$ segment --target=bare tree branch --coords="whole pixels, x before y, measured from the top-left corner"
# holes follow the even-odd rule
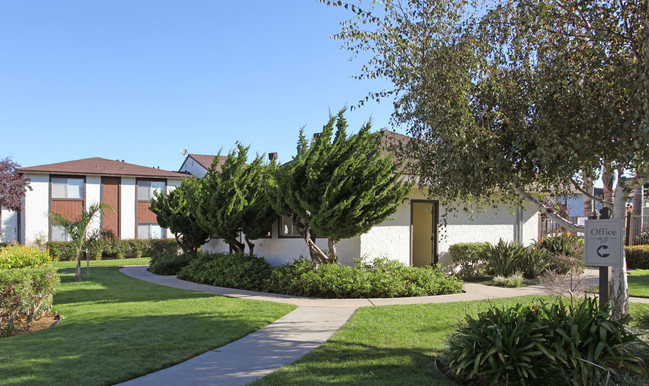
[[[591,194],[587,191],[582,188],[578,183],[571,178],[570,180],[576,189],[580,191],[583,194],[591,198],[592,199],[601,203],[606,207],[607,207],[612,210],[613,208],[613,202],[607,201],[601,198],[599,198]]]
[[[584,227],[573,223],[563,218],[554,212],[554,210],[533,197],[518,185],[512,184],[513,189],[517,192],[520,197],[525,200],[534,204],[539,212],[548,216],[558,223],[560,226],[573,231],[583,231]]]

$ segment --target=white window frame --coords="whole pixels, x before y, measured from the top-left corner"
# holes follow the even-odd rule
[[[51,195],[51,199],[72,199],[83,200],[85,193],[85,182],[84,178],[70,177],[51,177],[51,184],[52,188]],[[81,184],[71,184],[70,181],[79,181]],[[77,192],[79,196],[70,196]]]

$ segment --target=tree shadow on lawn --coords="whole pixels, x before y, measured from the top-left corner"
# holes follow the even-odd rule
[[[222,346],[257,330],[268,322],[268,318],[216,313],[195,313],[180,315],[121,317],[117,318],[101,317],[84,321],[64,320],[56,327],[24,335],[2,339],[0,343],[0,372],[6,384],[112,384],[128,380],[181,362],[212,349]]]
[[[344,342],[333,339],[314,351],[308,354],[287,368],[266,377],[252,385],[270,385],[301,384],[306,385],[330,383],[356,385],[362,384],[371,385],[391,385],[400,384],[405,385],[422,384],[451,385],[456,384],[441,373],[435,366],[435,353],[431,349],[417,348],[402,348],[380,347],[365,344]]]

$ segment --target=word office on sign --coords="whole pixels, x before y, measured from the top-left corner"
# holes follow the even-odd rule
[[[624,244],[624,231],[622,219],[607,219],[605,220],[586,220],[584,236],[585,238],[585,266],[622,266],[622,260]]]

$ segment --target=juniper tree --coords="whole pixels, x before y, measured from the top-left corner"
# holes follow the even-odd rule
[[[263,192],[263,171],[262,156],[257,156],[252,163],[247,164],[248,147],[237,144],[237,149],[230,152],[226,160],[221,166],[219,172],[217,160],[221,157],[216,157],[207,173],[199,182],[196,193],[187,197],[190,208],[194,211],[198,225],[213,235],[223,239],[235,253],[244,252],[246,245],[239,240],[240,232],[247,230],[246,239],[252,252],[254,245],[251,240],[263,236],[266,232],[259,231],[256,227],[265,227],[266,231],[275,218],[274,212],[268,210],[269,205],[264,205],[265,196]]]
[[[195,177],[183,179],[180,186],[167,194],[156,192],[153,199],[152,197],[149,209],[156,214],[156,218],[159,225],[164,228],[168,228],[174,235],[178,243],[185,253],[194,253],[204,244],[209,237],[209,233],[199,226],[197,222],[194,214],[190,209],[187,202],[187,197],[197,191],[199,180]]]
[[[268,181],[268,193],[274,209],[281,215],[290,216],[296,228],[307,244],[312,259],[319,263],[333,263],[337,261],[335,242],[341,239],[354,237],[366,232],[375,225],[384,221],[395,212],[410,191],[412,184],[403,182],[404,176],[400,168],[401,164],[395,162],[393,156],[379,148],[382,133],[370,133],[371,122],[364,124],[356,135],[347,136],[347,126],[343,109],[335,116],[331,116],[321,133],[308,144],[301,130],[299,138],[299,152],[291,162],[275,169]],[[315,243],[316,235],[328,238],[329,254],[325,254]]]
[[[489,1],[483,10],[480,1],[384,0],[380,2],[345,4],[354,14],[336,35],[355,56],[365,51],[371,55],[358,78],[387,78],[395,88],[371,93],[368,98],[395,97],[394,121],[407,127],[410,135],[419,140],[411,142],[407,153],[417,160],[415,175],[443,203],[470,201],[491,204],[500,199],[517,205],[523,200],[532,202],[566,228],[579,230],[583,227],[570,223],[542,204],[530,191],[566,193],[595,178],[598,170],[605,170],[604,176],[618,175],[614,203],[610,196],[605,204],[615,208],[615,218],[623,217],[625,190],[641,186],[649,177],[649,20],[649,0],[606,1],[540,0]],[[626,314],[626,276],[624,267],[613,268],[615,311],[617,315]],[[624,170],[634,173],[634,178],[622,178]],[[342,1],[326,2],[335,5],[343,5]]]

